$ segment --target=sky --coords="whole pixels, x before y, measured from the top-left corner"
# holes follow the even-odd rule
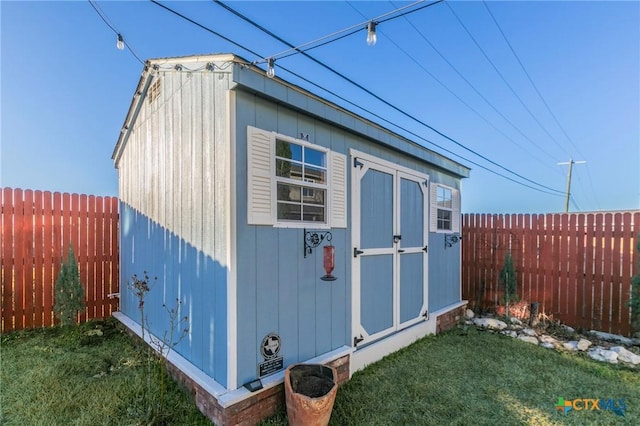
[[[386,1],[230,1],[225,4],[296,46],[352,27],[359,31],[311,50],[307,53],[376,95],[384,103],[300,54],[278,57],[289,48],[212,1],[159,2],[246,48],[240,48],[149,1],[98,1],[97,7],[140,59],[215,53],[234,53],[252,62],[276,56],[276,75],[472,168],[471,175],[462,185],[462,211],[466,213],[544,213],[564,211],[568,166],[557,163],[587,161],[573,165],[570,212],[640,209],[640,2],[522,1],[443,1],[399,17],[400,12],[380,17],[412,2]],[[88,1],[41,2],[0,0],[0,186],[99,195],[117,195],[117,174],[111,156],[143,67],[130,50],[116,49],[116,34],[102,19]],[[365,41],[367,21],[377,19],[377,44],[369,47]],[[284,67],[315,83],[316,87],[278,68]],[[410,11],[432,3],[426,1],[403,10]],[[348,104],[320,88],[325,88],[352,103]]]

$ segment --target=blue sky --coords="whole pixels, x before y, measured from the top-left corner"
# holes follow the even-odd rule
[[[562,212],[568,167],[556,165],[572,159],[588,161],[573,167],[571,211],[640,209],[640,2],[543,2],[449,1],[379,24],[377,45],[368,47],[364,30],[308,52],[393,105],[495,163],[490,163],[375,99],[299,54],[276,61],[277,75],[344,106],[343,102],[277,68],[285,67],[449,151],[451,157],[472,168],[471,177],[463,182],[463,211],[489,213]],[[129,51],[116,50],[116,37],[87,1],[51,2],[0,2],[1,25],[1,186],[117,196],[117,174],[110,157],[143,67]],[[209,53],[233,52],[253,62],[283,51],[288,48],[210,1],[162,3],[260,54],[255,56],[183,20],[151,2],[100,2],[99,7],[142,59]],[[236,1],[225,3],[296,46],[366,21],[410,3],[382,1],[263,1]],[[540,189],[498,166],[558,192],[547,194],[501,178],[468,160]],[[540,98],[513,53],[512,48],[545,101]],[[347,108],[370,119],[370,115],[348,104]],[[409,135],[413,139],[441,153],[441,149]],[[380,123],[401,134],[408,134],[388,123]]]

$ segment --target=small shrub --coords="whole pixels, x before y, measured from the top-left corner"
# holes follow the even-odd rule
[[[83,286],[80,280],[79,272],[73,248],[69,246],[67,261],[63,263],[59,274],[55,284],[55,299],[54,312],[56,317],[60,319],[61,326],[76,324],[77,314],[84,309],[85,305],[84,300],[84,291]]]
[[[504,291],[503,300],[504,298],[506,316],[509,318],[510,314],[509,310],[510,302],[518,302],[517,289],[517,279],[512,257],[510,252],[508,251],[505,256],[504,264],[499,274],[499,281]]]

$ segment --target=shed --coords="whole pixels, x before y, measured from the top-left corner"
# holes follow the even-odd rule
[[[112,157],[118,172],[120,201],[121,297],[118,318],[134,332],[141,333],[137,298],[126,285],[134,274],[158,276],[144,302],[148,332],[161,337],[172,327],[164,306],[177,307],[188,320],[188,333],[168,357],[174,373],[193,390],[199,408],[218,424],[250,423],[271,413],[282,398],[283,369],[296,362],[321,362],[337,366],[341,380],[347,380],[353,373],[424,336],[452,326],[465,307],[461,294],[460,207],[461,179],[469,176],[469,168],[280,78],[268,78],[265,72],[234,54],[219,54],[147,60]]]

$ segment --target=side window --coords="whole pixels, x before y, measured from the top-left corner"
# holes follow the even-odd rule
[[[255,225],[270,225],[278,227],[346,227],[346,156],[305,141],[247,126],[247,175],[248,223]]]
[[[452,192],[451,188],[441,187],[443,186],[437,186],[437,230],[451,231],[453,230],[452,223],[453,214],[452,203]]]
[[[430,193],[430,232],[453,233],[460,232],[460,192],[453,188],[444,185],[436,184],[431,184]]]

